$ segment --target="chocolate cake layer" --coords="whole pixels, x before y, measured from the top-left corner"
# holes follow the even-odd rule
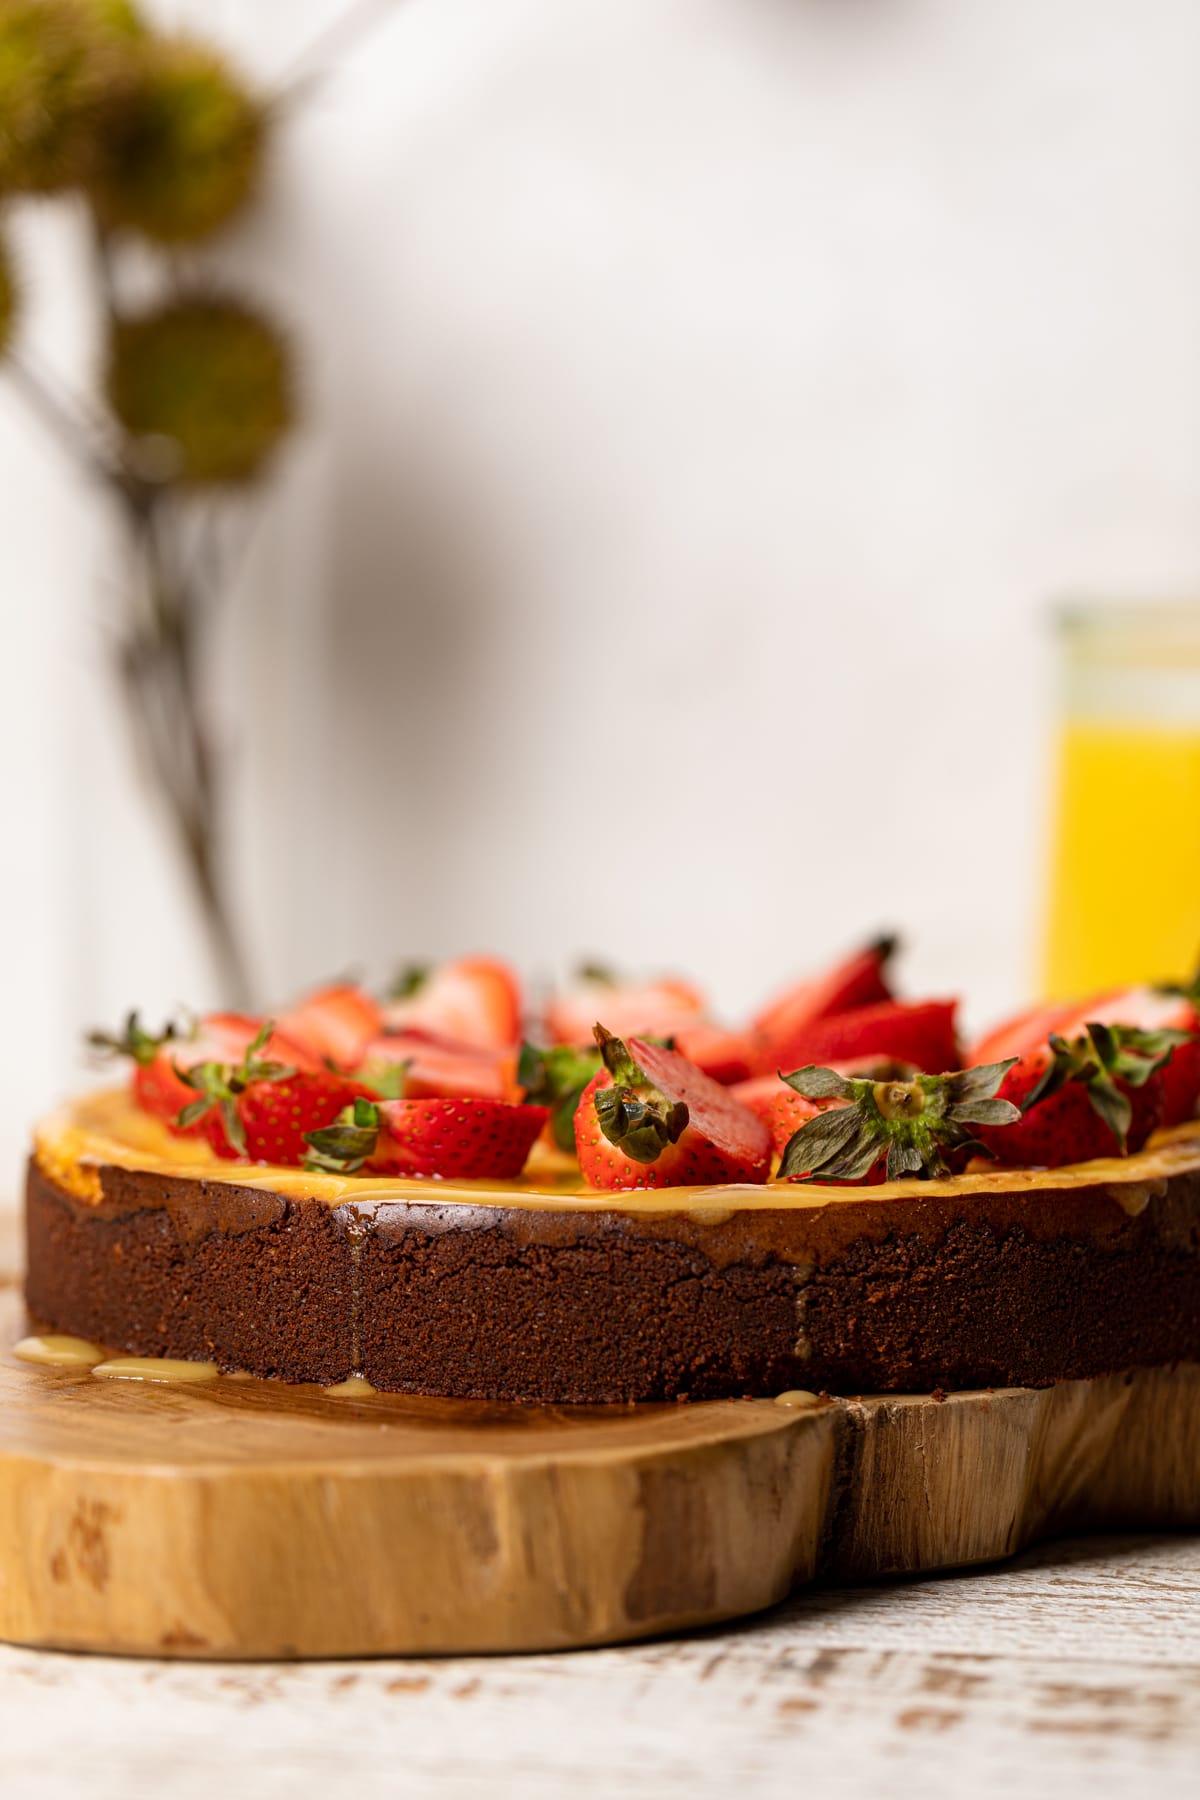
[[[83,1195],[33,1161],[27,1190],[28,1307],[44,1323],[128,1352],[210,1360],[259,1375],[332,1383],[358,1369],[379,1389],[504,1400],[589,1403],[772,1394],[790,1386],[846,1393],[1031,1385],[1200,1358],[1200,1143],[1190,1152],[1099,1165],[1094,1182],[1066,1172],[879,1189],[796,1203],[794,1189],[735,1190],[724,1207],[719,1190],[646,1200],[592,1195],[586,1205],[512,1193],[512,1204],[417,1196],[330,1199],[246,1182],[101,1164]]]

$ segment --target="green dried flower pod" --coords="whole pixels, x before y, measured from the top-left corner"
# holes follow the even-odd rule
[[[273,325],[241,303],[211,294],[178,298],[142,314],[120,319],[113,328],[106,379],[108,401],[130,439],[168,440],[175,450],[173,478],[188,486],[246,482],[259,475],[294,420],[292,363],[285,341]]]
[[[0,0],[0,190],[48,193],[83,182],[91,166],[98,132],[108,112],[117,110],[128,78],[131,49],[140,37],[140,25],[135,11],[122,0]]]
[[[189,243],[204,239],[228,223],[252,196],[261,171],[266,114],[220,56],[208,48],[186,39],[150,37],[146,37],[134,62],[131,86],[122,103],[107,116],[88,186],[97,215],[107,227],[127,227],[163,244]]]

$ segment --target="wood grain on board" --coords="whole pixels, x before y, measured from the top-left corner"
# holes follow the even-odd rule
[[[564,1648],[639,1638],[757,1611],[822,1573],[853,1579],[996,1559],[1054,1530],[1200,1524],[1200,1368],[1145,1372],[1039,1390],[832,1402],[794,1409],[766,1401],[632,1408],[519,1408],[388,1395],[335,1399],[316,1388],[222,1379],[193,1387],[98,1381],[87,1372],[31,1368],[8,1353],[25,1326],[17,1289],[0,1291],[0,1636],[19,1642],[178,1656],[272,1657]]]

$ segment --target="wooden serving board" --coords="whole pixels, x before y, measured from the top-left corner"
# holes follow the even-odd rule
[[[564,1648],[616,1642],[718,1621],[766,1607],[814,1577],[848,1580],[994,1560],[1058,1530],[1200,1526],[1200,1366],[1143,1372],[1047,1389],[830,1401],[794,1408],[767,1401],[592,1409],[510,1407],[394,1396],[334,1397],[317,1388],[225,1378],[186,1387],[96,1380],[87,1370],[41,1369],[15,1359],[10,1348],[28,1328],[17,1285],[0,1288],[0,1638],[42,1646],[163,1656],[266,1658]]]

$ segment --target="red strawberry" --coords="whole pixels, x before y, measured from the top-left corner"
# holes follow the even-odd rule
[[[1188,1116],[1200,1092],[1200,1055],[1195,1037],[1180,1037],[1195,1026],[1188,1000],[1139,988],[1096,996],[1090,1000],[1030,1010],[987,1035],[974,1054],[991,1054],[1000,1044],[1018,1059],[1005,1078],[1000,1094],[1022,1107],[1022,1120],[996,1140],[986,1129],[978,1135],[998,1161],[1035,1166],[1057,1166],[1138,1150],[1158,1126]]]
[[[772,1096],[762,1116],[771,1134],[773,1147],[777,1155],[782,1155],[789,1141],[801,1127],[830,1104],[807,1099],[776,1078]]]
[[[887,965],[896,947],[896,938],[886,935],[863,948],[820,976],[793,985],[760,1010],[751,1023],[751,1033],[758,1043],[753,1073],[763,1073],[793,1062],[791,1048],[814,1024],[854,1008],[872,1005],[892,998],[887,978]]]
[[[473,1049],[500,1050],[516,1048],[520,1038],[522,1010],[521,993],[515,976],[508,964],[486,957],[465,957],[427,970],[413,970],[402,979],[401,990],[383,1009],[385,1029],[399,1033],[413,1028]]]
[[[202,1124],[178,1127],[178,1115],[196,1099],[195,1091],[180,1073],[206,1063],[229,1064],[239,1063],[263,1029],[263,1021],[238,1013],[207,1014],[188,1028],[169,1023],[162,1033],[152,1035],[142,1028],[136,1012],[129,1015],[120,1037],[97,1031],[88,1036],[92,1047],[130,1057],[134,1063],[131,1085],[135,1103],[170,1126],[180,1136],[205,1136]],[[272,1029],[262,1046],[268,1058],[294,1067],[312,1068],[320,1065],[303,1050]]]
[[[345,1070],[357,1068],[364,1059],[368,1045],[382,1031],[383,1017],[378,1003],[361,988],[353,984],[344,983],[326,987],[313,993],[280,1017],[277,1028],[283,1035],[303,1048],[320,1063],[326,1062]]]
[[[620,1189],[765,1181],[770,1167],[770,1135],[764,1123],[708,1076],[676,1052],[635,1036],[626,1044],[598,1025],[595,1032],[606,1065],[585,1088],[575,1116],[576,1145],[582,1173],[594,1187]]]
[[[213,1150],[222,1157],[295,1164],[303,1162],[307,1153],[306,1134],[330,1124],[355,1098],[372,1092],[361,1083],[326,1069],[302,1069],[268,1058],[266,1050],[281,1037],[267,1021],[237,1063],[206,1060],[179,1071],[190,1097],[174,1122],[181,1131],[199,1126]]]
[[[786,1070],[804,1064],[831,1064],[866,1056],[887,1056],[932,1074],[957,1068],[959,1056],[955,1027],[956,1001],[932,1001],[913,1004],[890,1001],[861,1007],[814,1022],[778,1048],[782,1054],[773,1067]]]
[[[772,1106],[781,1089],[781,1080],[778,1072],[754,1077],[732,1084],[728,1089],[730,1096],[765,1122],[769,1122]]]
[[[724,1029],[705,1020],[679,1027],[674,1033],[652,1033],[652,1035],[672,1035],[675,1049],[720,1084],[727,1085],[746,1081],[749,1077],[754,1059],[754,1046],[748,1032]]]
[[[1200,1020],[1191,994],[1141,987],[1114,994],[1077,1010],[1075,1020],[1062,1029],[1062,1035],[1069,1037],[1074,1027],[1095,1020],[1111,1026],[1126,1025],[1151,1033],[1162,1030],[1179,1031],[1189,1034],[1187,1041],[1176,1043],[1166,1063],[1158,1071],[1153,1081],[1161,1096],[1161,1125],[1170,1127],[1195,1117],[1200,1093]]]
[[[230,1142],[228,1116],[219,1104],[203,1115],[202,1125],[209,1144],[220,1157],[232,1159],[244,1157],[252,1161],[301,1166],[309,1153],[308,1134],[331,1125],[343,1110],[359,1097],[372,1094],[363,1084],[328,1071],[298,1071],[287,1077],[250,1082],[234,1101],[239,1123],[238,1142]]]
[[[549,1115],[547,1107],[484,1100],[434,1099],[371,1102],[360,1099],[328,1128],[308,1133],[308,1165],[344,1173],[365,1169],[372,1173],[466,1179],[516,1179]]]
[[[584,970],[570,987],[553,998],[546,1010],[545,1025],[553,1043],[576,1045],[590,1044],[596,1017],[611,1020],[613,1032],[626,1038],[635,1034],[671,1037],[683,1031],[705,1025],[706,1000],[691,983],[667,977],[648,983],[626,983],[599,969]]]
[[[508,1101],[519,1100],[521,1091],[516,1082],[516,1054],[511,1048],[502,1051],[475,1049],[441,1040],[416,1030],[377,1038],[366,1047],[357,1073],[368,1083],[383,1070],[404,1065],[403,1092],[407,1099],[461,1096]]]
[[[970,1048],[970,1061],[973,1065],[1022,1056],[1028,1051],[1046,1045],[1050,1032],[1060,1032],[1065,1025],[1078,1016],[1079,1004],[1074,1001],[1052,1005],[1040,1004],[1028,1008],[994,1028]]]
[[[933,1075],[901,1070],[850,1077],[829,1068],[808,1066],[785,1077],[786,1084],[806,1103],[806,1115],[783,1147],[778,1175],[791,1180],[848,1183],[942,1176],[960,1172],[985,1127],[998,1136],[1016,1127],[1021,1117],[1017,1107],[996,1094],[1010,1063],[1003,1062],[967,1070]]]

